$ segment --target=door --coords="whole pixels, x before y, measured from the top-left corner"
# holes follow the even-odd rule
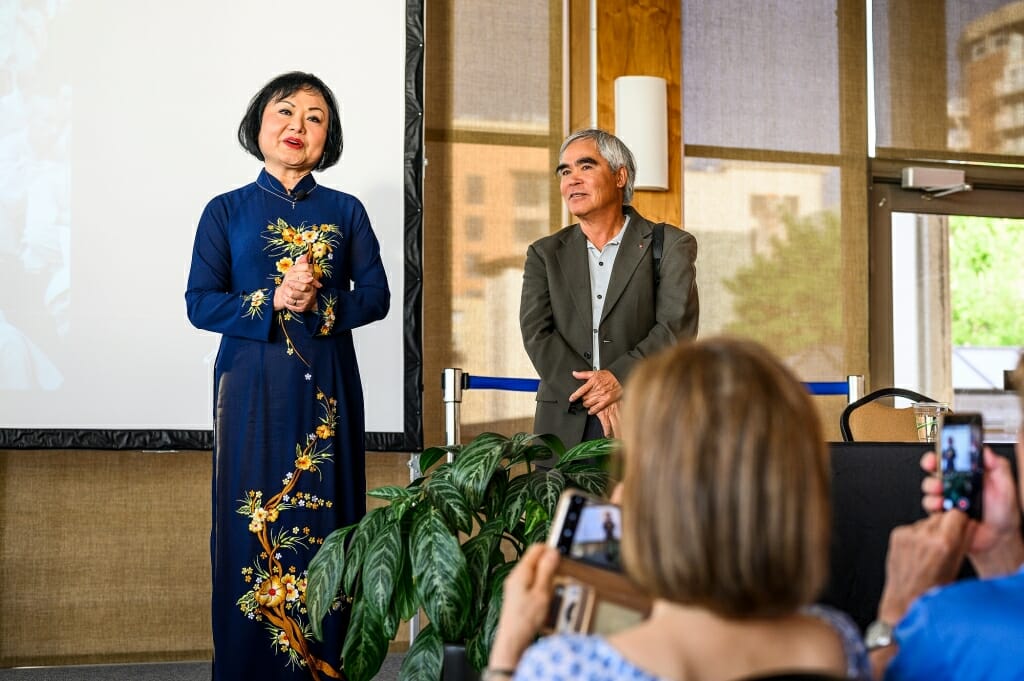
[[[1020,423],[1020,409],[1015,395],[1004,390],[1004,371],[1015,367],[1024,335],[1024,276],[1024,191],[1015,186],[981,182],[972,189],[939,196],[919,190],[905,190],[891,177],[876,177],[871,189],[870,295],[870,389],[893,385],[912,389],[949,404],[957,411],[979,411],[984,414],[988,441],[1014,440]]]

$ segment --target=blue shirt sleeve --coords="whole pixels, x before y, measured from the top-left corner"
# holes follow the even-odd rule
[[[249,290],[235,289],[232,276],[232,252],[228,234],[229,206],[222,196],[210,202],[204,210],[197,229],[185,298],[188,317],[191,323],[199,328],[227,335],[265,341],[269,338],[273,314],[273,288],[268,286]]]

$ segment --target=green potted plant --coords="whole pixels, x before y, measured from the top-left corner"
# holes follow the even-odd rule
[[[310,563],[305,599],[314,636],[322,638],[322,620],[332,611],[351,607],[350,621],[343,649],[343,671],[349,681],[369,681],[382,665],[400,624],[422,610],[428,621],[415,638],[401,665],[400,679],[440,679],[445,645],[464,645],[468,662],[477,670],[485,666],[501,606],[503,581],[528,545],[546,538],[557,500],[565,487],[576,487],[595,494],[604,494],[609,477],[597,460],[612,452],[612,441],[605,439],[583,443],[567,451],[556,436],[519,433],[510,437],[485,432],[464,445],[429,448],[419,456],[423,475],[405,487],[385,486],[368,491],[368,495],[388,502],[372,510],[358,523],[340,528],[328,536]],[[537,468],[533,462],[555,456],[558,462],[553,469]],[[455,461],[442,461],[451,452]]]

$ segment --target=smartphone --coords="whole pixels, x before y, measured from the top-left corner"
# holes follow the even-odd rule
[[[575,489],[567,489],[561,496],[557,505],[549,536],[548,543],[555,548],[564,556],[588,565],[621,573],[620,549],[621,529],[621,512],[619,506],[606,500],[595,497]]]
[[[621,511],[617,505],[575,489],[567,489],[561,496],[557,505],[548,541],[566,559],[561,560],[554,576],[554,591],[549,611],[542,626],[542,633],[561,632],[611,634],[640,622],[650,614],[651,600],[636,587],[622,570],[620,559]]]
[[[959,509],[970,517],[978,520],[982,519],[983,457],[983,423],[981,413],[948,413],[941,416],[937,446],[939,457],[939,472],[942,482],[943,506],[944,510]]]

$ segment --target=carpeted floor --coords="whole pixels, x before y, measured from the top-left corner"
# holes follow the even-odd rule
[[[211,676],[211,663],[201,662],[188,662],[140,664],[101,665],[50,667],[31,667],[0,669],[0,679],[7,681],[209,681]],[[375,678],[379,681],[395,681],[398,677],[398,672],[402,658],[402,654],[392,654],[387,657],[381,670]]]
[[[211,664],[207,662],[179,662],[173,663],[94,665],[47,667],[29,667],[5,669],[0,670],[0,679],[15,681],[209,681],[211,676]]]

